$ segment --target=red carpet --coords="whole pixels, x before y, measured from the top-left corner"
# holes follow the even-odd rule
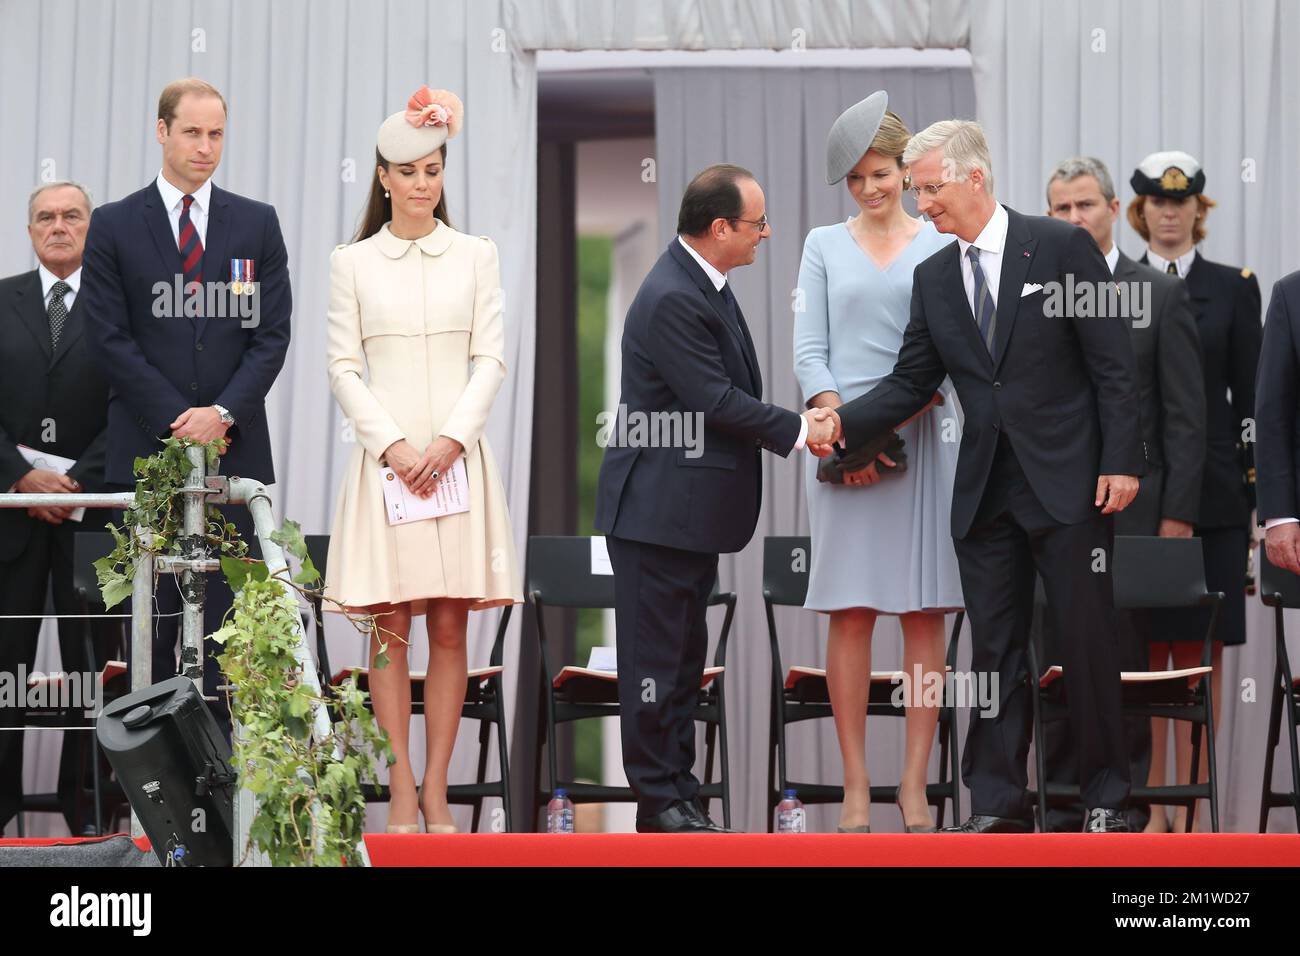
[[[1063,834],[994,835],[980,836],[883,834],[867,835],[806,834],[801,836],[760,834],[716,835],[577,834],[569,836],[528,834],[395,835],[378,833],[365,836],[373,866],[516,867],[567,866],[896,866],[939,867],[966,866],[1041,866],[1300,867],[1300,836],[1284,834],[1101,835]],[[0,839],[0,846],[33,846],[95,842],[76,838]],[[148,853],[148,839],[136,840],[141,850]]]
[[[923,835],[894,834],[864,835],[812,834],[797,835],[501,834],[401,835],[368,834],[365,841],[374,866],[504,867],[509,866],[960,866],[1047,866],[1300,867],[1300,835],[1218,834],[1162,835],[1129,834]]]
[[[0,847],[68,846],[100,842],[117,836],[130,836],[125,833],[105,834],[101,837],[70,837],[14,838],[0,838]],[[147,853],[152,852],[150,843],[147,837],[141,836],[133,841],[141,851]]]

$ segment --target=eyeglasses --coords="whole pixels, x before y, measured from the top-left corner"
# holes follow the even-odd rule
[[[945,186],[949,184],[946,180],[945,182],[924,184],[919,186],[911,186],[908,191],[918,200],[923,191],[927,197],[933,198],[938,195],[939,191]]]
[[[766,214],[756,220],[751,220],[743,219],[738,217],[730,220],[732,222],[744,222],[758,226],[760,232],[770,226],[770,221]]]

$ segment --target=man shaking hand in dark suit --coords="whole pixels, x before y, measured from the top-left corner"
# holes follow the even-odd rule
[[[1088,832],[1127,830],[1130,772],[1120,709],[1120,664],[1110,571],[1114,515],[1134,501],[1145,466],[1133,348],[1122,316],[1101,314],[1070,291],[1089,288],[1093,304],[1109,294],[1111,273],[1093,238],[1081,228],[1049,218],[1024,216],[995,202],[988,147],[977,123],[952,120],[935,124],[912,137],[904,156],[921,212],[958,240],[915,267],[910,318],[894,370],[873,391],[838,408],[848,449],[861,445],[924,407],[946,375],[950,376],[966,413],[950,514],[973,642],[973,669],[997,677],[997,708],[972,717],[963,758],[963,776],[972,793],[973,816],[958,829],[964,832],[1024,832],[1033,828],[1026,791],[1031,702],[1025,681],[1036,569],[1041,576],[1066,654],[1063,667]]]
[[[642,425],[676,421],[677,435],[702,437],[696,445],[629,442],[607,448],[599,478],[595,527],[608,535],[608,550],[614,573],[621,732],[625,771],[638,800],[638,832],[722,831],[707,815],[697,796],[700,784],[692,772],[695,754],[693,713],[707,655],[706,605],[716,578],[719,553],[741,551],[753,535],[762,498],[761,449],[784,455],[815,442],[823,455],[839,433],[835,412],[824,408],[798,413],[763,403],[759,363],[745,319],[728,281],[729,270],[754,262],[760,242],[769,235],[763,191],[747,169],[717,164],[696,175],[683,195],[676,236],[643,282],[627,313],[623,336],[619,435],[644,433]]]

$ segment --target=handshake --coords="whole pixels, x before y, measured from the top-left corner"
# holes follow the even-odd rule
[[[808,425],[806,444],[807,449],[818,458],[824,458],[832,454],[834,444],[843,436],[839,417],[833,409],[821,407],[806,410],[802,414]]]

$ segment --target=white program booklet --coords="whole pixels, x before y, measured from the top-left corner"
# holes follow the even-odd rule
[[[395,525],[469,511],[469,493],[466,468],[463,455],[456,459],[450,469],[439,478],[434,492],[429,498],[421,498],[411,493],[404,483],[389,466],[380,467],[380,471],[388,523]]]
[[[588,670],[617,672],[616,650],[615,646],[596,645],[591,648],[588,665]]]
[[[597,534],[590,537],[591,557],[591,575],[613,575],[612,564],[608,554],[606,538]]]
[[[27,462],[34,468],[53,471],[65,475],[76,464],[76,460],[32,448],[18,443],[17,448]],[[85,507],[74,508],[68,519],[79,522],[84,518]]]

